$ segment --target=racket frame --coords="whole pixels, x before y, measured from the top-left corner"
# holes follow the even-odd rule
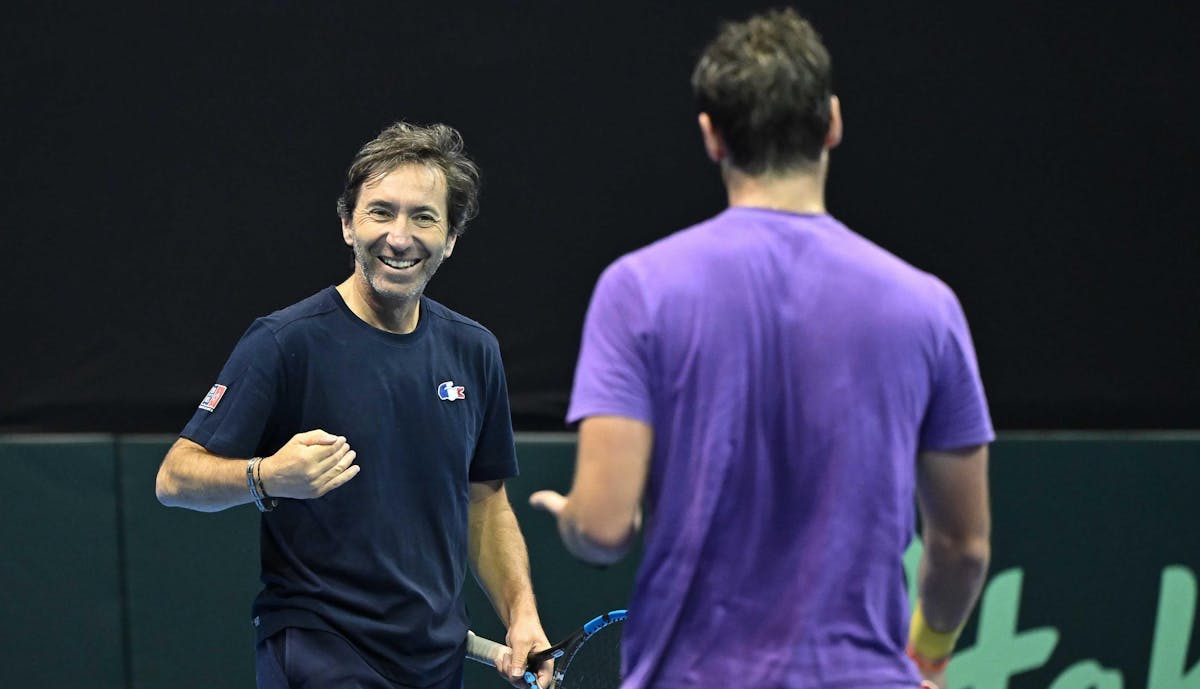
[[[604,613],[590,620],[569,636],[548,648],[529,655],[527,662],[527,669],[524,675],[525,681],[530,684],[531,689],[536,687],[536,669],[543,663],[549,660],[557,660],[570,651],[570,656],[564,666],[555,668],[554,679],[556,684],[561,682],[570,663],[570,659],[586,640],[601,630],[615,623],[625,620],[627,616],[627,610],[621,609]]]
[[[590,620],[572,634],[546,649],[530,654],[527,659],[524,679],[532,689],[537,689],[536,669],[549,660],[556,660],[570,652],[566,665],[560,668],[556,667],[554,674],[555,685],[563,680],[571,658],[587,639],[606,627],[626,619],[628,610],[620,609],[604,613]],[[498,658],[512,651],[506,646],[468,631],[466,647],[466,658],[495,668]]]

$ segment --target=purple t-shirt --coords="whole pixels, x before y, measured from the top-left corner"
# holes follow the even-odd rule
[[[862,238],[828,215],[806,215],[738,207],[630,254],[613,263],[600,278],[588,310],[568,421],[611,414],[651,423],[656,436],[646,490],[647,527],[644,552],[623,637],[624,689],[712,686],[858,687],[915,686],[920,680],[903,652],[909,613],[901,555],[914,535],[915,459],[920,450],[958,448],[990,442],[994,437],[967,324],[955,295],[945,284]]]

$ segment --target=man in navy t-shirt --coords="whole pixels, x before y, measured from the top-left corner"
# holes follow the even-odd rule
[[[702,54],[693,76],[703,142],[721,171],[730,207],[716,216],[620,258],[601,275],[588,310],[567,421],[580,422],[577,471],[569,497],[539,491],[532,502],[556,514],[568,548],[585,559],[606,563],[622,555],[640,521],[639,501],[645,497],[647,527],[644,552],[623,635],[624,689],[677,689],[724,686],[809,688],[914,689],[923,678],[936,682],[982,584],[990,549],[986,465],[993,432],[966,320],[954,293],[934,276],[916,269],[847,228],[826,211],[823,195],[830,151],[842,137],[839,103],[832,93],[829,56],[810,24],[788,9],[727,25]],[[914,493],[919,497],[926,545],[918,604],[910,616],[902,559],[914,531]]]
[[[238,344],[214,385],[163,461],[155,488],[162,504],[212,512],[253,501],[261,511],[262,588],[253,605],[259,687],[460,688],[468,622],[462,593],[469,564],[505,623],[512,655],[497,659],[499,669],[521,687],[522,660],[532,648],[548,646],[534,603],[526,549],[503,485],[518,473],[505,378],[496,338],[484,327],[423,296],[424,288],[477,210],[478,172],[453,128],[397,123],[362,148],[351,165],[338,206],[344,240],[354,253],[355,271],[346,281],[254,322]]]

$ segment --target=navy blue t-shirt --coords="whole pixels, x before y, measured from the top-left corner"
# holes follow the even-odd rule
[[[354,316],[333,286],[295,305],[255,321],[237,345],[217,380],[219,395],[211,393],[181,434],[215,454],[237,458],[272,455],[296,433],[317,429],[346,437],[362,473],[317,500],[283,500],[261,519],[262,590],[255,601],[252,615],[260,640],[288,626],[327,630],[347,638],[379,672],[405,685],[427,686],[457,669],[467,626],[463,592],[467,563],[468,483],[515,477],[517,468],[507,391],[497,340],[486,328],[424,297],[415,331],[402,335],[378,330]]]

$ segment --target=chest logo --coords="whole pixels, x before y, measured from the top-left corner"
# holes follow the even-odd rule
[[[440,384],[437,390],[439,399],[447,401],[452,401],[465,399],[465,390],[464,386],[456,386],[452,380]]]

